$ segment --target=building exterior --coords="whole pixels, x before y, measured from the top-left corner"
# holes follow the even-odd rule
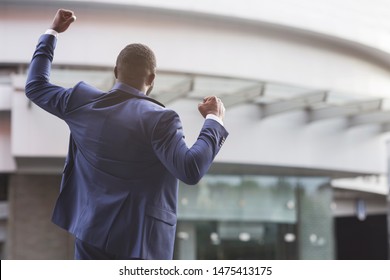
[[[28,101],[23,92],[28,65],[38,38],[48,27],[57,8],[73,9],[79,20],[60,36],[53,65],[52,82],[70,87],[82,79],[102,89],[109,89],[114,83],[113,69],[117,54],[128,43],[141,42],[150,46],[157,55],[158,75],[153,96],[178,112],[182,119],[188,145],[194,141],[203,121],[197,110],[197,103],[206,95],[219,95],[227,107],[225,124],[231,134],[207,176],[195,187],[181,185],[175,259],[300,259],[387,258],[387,142],[389,138],[390,62],[390,5],[384,1],[287,0],[205,1],[138,1],[134,0],[94,1],[0,1],[0,205],[0,236],[2,259],[65,259],[73,257],[73,241],[70,235],[50,223],[50,216],[58,191],[69,135],[66,125]],[[355,229],[356,238],[344,238],[349,229]],[[360,245],[362,240],[368,244],[366,250]]]

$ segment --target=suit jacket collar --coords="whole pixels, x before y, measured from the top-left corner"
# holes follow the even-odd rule
[[[118,90],[132,95],[137,98],[144,99],[148,100],[159,105],[163,107],[165,107],[163,104],[154,99],[149,97],[144,93],[135,88],[121,82],[116,82],[112,89],[112,91],[114,91]]]

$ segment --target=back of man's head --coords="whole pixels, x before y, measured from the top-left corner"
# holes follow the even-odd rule
[[[136,43],[127,45],[119,54],[117,58],[116,64],[117,72],[117,77],[120,81],[134,85],[142,84],[149,75],[155,73],[156,64],[156,60],[155,56],[153,52],[148,46],[141,44]]]

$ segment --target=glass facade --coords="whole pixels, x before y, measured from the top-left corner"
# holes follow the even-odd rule
[[[175,259],[334,259],[333,220],[331,211],[332,193],[327,178],[308,178],[242,175],[206,175],[197,186],[189,186],[182,184],[179,191],[179,218],[175,254]]]

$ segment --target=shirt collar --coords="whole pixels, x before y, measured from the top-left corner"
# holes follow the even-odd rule
[[[129,85],[125,84],[121,82],[116,82],[112,89],[113,90],[119,90],[135,95],[142,97],[147,97],[145,93]]]

